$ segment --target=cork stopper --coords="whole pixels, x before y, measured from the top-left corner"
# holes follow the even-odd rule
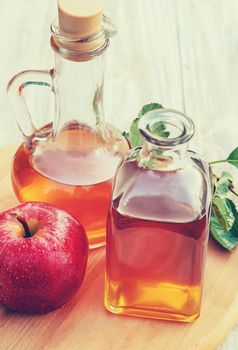
[[[99,31],[101,27],[103,14],[103,9],[105,0],[58,0],[59,29],[62,34],[70,37],[75,38],[87,37]]]

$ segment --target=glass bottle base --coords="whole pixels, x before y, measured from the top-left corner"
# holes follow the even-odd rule
[[[154,281],[154,283],[143,280],[133,280],[133,277],[126,280],[115,281],[106,276],[105,281],[105,285],[104,304],[106,309],[111,312],[117,314],[140,317],[182,322],[192,322],[198,318],[200,313],[201,297],[201,286],[186,286],[167,283],[160,281]]]
[[[148,318],[162,320],[180,322],[189,323],[194,321],[198,318],[200,314],[198,313],[191,315],[174,314],[166,312],[163,312],[155,309],[147,308],[142,308],[120,307],[116,307],[107,303],[106,299],[104,305],[106,309],[106,310],[112,313],[122,315],[128,316],[132,316],[144,318]]]

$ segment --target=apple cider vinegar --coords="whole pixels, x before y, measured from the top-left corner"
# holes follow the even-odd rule
[[[105,301],[106,307],[116,313],[159,318],[188,322],[196,319],[199,315],[202,291],[201,284],[204,266],[203,261],[205,257],[207,238],[207,217],[203,216],[195,221],[186,223],[170,223],[145,220],[120,214],[116,209],[112,207],[109,216],[107,230],[108,251],[107,262],[106,292],[108,296]],[[131,241],[136,242],[132,248]]]
[[[113,188],[107,223],[106,250],[106,270],[104,303],[107,310],[117,314],[145,317],[184,322],[192,322],[200,316],[204,271],[209,230],[209,225],[211,194],[211,188],[208,165],[197,154],[186,149],[186,144],[193,134],[193,123],[190,118],[179,112],[167,109],[158,109],[148,112],[142,116],[138,124],[139,129],[144,141],[143,145],[127,152],[117,170]]]
[[[20,201],[40,201],[50,203],[68,212],[80,221],[84,227],[87,233],[90,246],[95,247],[102,245],[105,241],[105,233],[106,221],[110,200],[112,185],[112,179],[120,158],[115,156],[113,158],[110,153],[112,145],[108,144],[104,147],[104,151],[100,152],[98,145],[100,143],[99,136],[86,127],[71,127],[64,130],[55,142],[51,142],[43,143],[34,150],[34,146],[30,149],[22,145],[18,150],[14,158],[12,173],[12,181],[15,192]],[[121,148],[127,150],[128,147],[126,139],[122,139],[121,144]]]

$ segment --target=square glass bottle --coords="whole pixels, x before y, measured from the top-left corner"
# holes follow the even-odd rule
[[[187,144],[194,133],[194,124],[190,118],[179,112],[167,109],[159,109],[147,113],[140,119],[139,129],[144,141],[143,146],[129,151],[117,171],[107,225],[105,304],[106,309],[114,313],[137,316],[187,322],[191,322],[199,316],[201,303],[203,278],[209,229],[211,190],[209,167],[196,153],[187,150]]]

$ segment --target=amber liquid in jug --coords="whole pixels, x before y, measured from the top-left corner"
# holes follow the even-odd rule
[[[78,128],[75,127],[68,130],[64,130],[57,142],[52,143],[48,143],[41,147],[41,153],[37,152],[34,156],[34,145],[30,150],[23,145],[19,149],[14,158],[12,172],[12,181],[15,193],[20,201],[32,201],[33,199],[44,202],[48,202],[68,212],[81,221],[87,232],[90,244],[95,247],[101,245],[105,238],[105,233],[106,221],[110,200],[112,185],[112,178],[120,158],[97,153],[99,136],[92,133],[89,129],[84,127]],[[121,140],[121,152],[123,153],[128,148],[126,140]]]
[[[172,160],[173,151],[164,150],[164,154],[154,158],[150,152],[145,158],[140,154],[143,150],[132,150],[128,154],[119,168],[116,176],[113,194],[107,225],[107,248],[105,298],[105,307],[113,313],[178,321],[190,322],[196,319],[200,313],[204,269],[208,236],[209,218],[209,180],[202,162],[193,155],[194,159],[188,158],[177,167],[166,170],[165,162]],[[153,162],[158,168],[153,170]],[[152,146],[157,153],[156,146]]]

